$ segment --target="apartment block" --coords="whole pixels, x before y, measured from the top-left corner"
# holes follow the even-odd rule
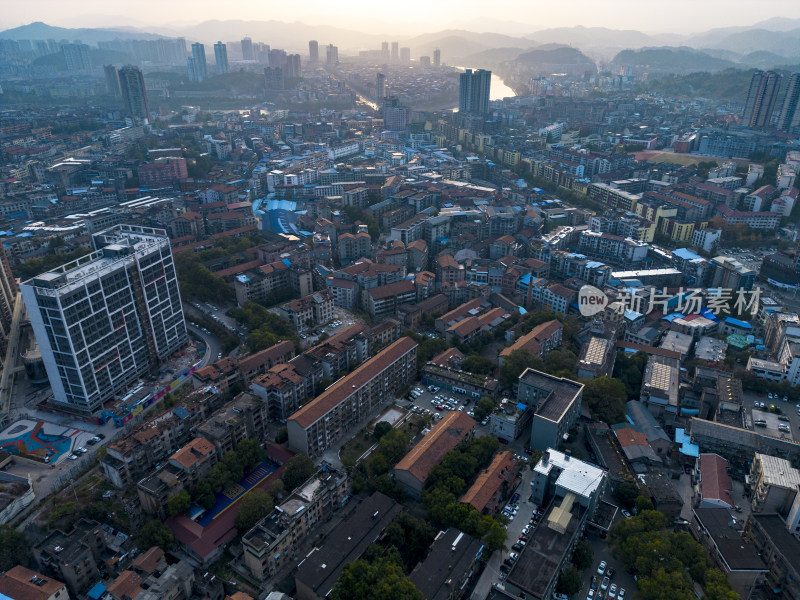
[[[42,572],[58,578],[65,583],[71,597],[82,597],[100,577],[98,565],[103,565],[106,548],[103,530],[96,521],[80,518],[69,533],[58,530],[51,531],[44,539],[33,547],[33,553]]]
[[[164,230],[125,225],[118,225],[92,236],[95,253],[24,282],[20,288],[53,390],[55,402],[83,413],[95,413],[106,401],[123,394],[136,379],[168,357],[185,343],[187,334],[169,238]]]
[[[298,409],[303,402],[315,395],[317,386],[324,376],[322,363],[301,355],[289,362],[276,365],[260,376],[253,380],[250,386],[250,391],[267,405],[270,420],[284,420]]]
[[[301,297],[310,294],[313,290],[312,274],[310,270],[300,264],[294,264],[288,259],[283,259],[265,265],[237,276],[234,279],[234,285],[237,301],[240,306],[249,301],[264,301],[271,293],[284,288],[290,288]]]
[[[329,322],[333,317],[334,297],[331,291],[326,289],[291,301],[278,306],[279,313],[293,324],[298,332],[302,332],[311,327]]]
[[[416,377],[416,359],[417,343],[404,336],[361,365],[348,375],[340,379],[314,399],[292,414],[287,423],[290,448],[313,457],[318,456],[335,443],[349,430],[358,426],[379,406],[396,395],[399,391],[413,382]]]
[[[346,473],[335,470],[328,464],[316,474],[288,495],[286,499],[242,537],[245,564],[254,577],[261,580],[276,574],[278,570],[297,560],[300,542],[313,533],[316,527],[332,518],[336,511],[348,501],[349,479]]]

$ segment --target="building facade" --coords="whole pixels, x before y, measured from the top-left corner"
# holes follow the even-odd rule
[[[177,278],[169,239],[163,230],[124,225],[118,225],[93,236],[95,253],[22,283],[21,290],[54,394],[54,401],[84,413],[96,412],[105,401],[123,393],[136,379],[173,353],[185,343],[187,335]]]

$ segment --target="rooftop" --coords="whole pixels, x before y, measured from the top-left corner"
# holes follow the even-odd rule
[[[590,463],[574,458],[569,455],[553,449],[549,447],[534,468],[535,472],[549,477],[554,468],[558,470],[557,485],[582,497],[588,497],[598,489],[602,482],[605,475],[604,469]]]
[[[450,411],[417,444],[412,450],[407,453],[395,467],[395,471],[407,471],[416,479],[421,482],[425,482],[432,469],[439,463],[447,452],[455,448],[472,430],[475,426],[476,422],[462,411]]]
[[[752,543],[743,539],[736,525],[736,521],[726,508],[695,508],[693,511],[702,528],[706,530],[711,537],[722,559],[730,571],[751,570],[764,571],[768,570]]]
[[[763,475],[763,480],[765,484],[793,490],[797,490],[800,485],[800,471],[792,466],[788,460],[781,458],[760,453],[756,453],[755,459],[760,461]]]
[[[16,600],[47,600],[65,586],[63,582],[47,577],[18,564],[0,576],[0,597],[7,597]]]
[[[327,597],[345,565],[358,559],[366,549],[384,530],[401,510],[401,506],[393,500],[379,492],[375,492],[369,497],[362,501],[350,515],[342,521],[338,527],[334,528],[322,546],[310,553],[298,566],[295,578],[316,593],[320,597]]]
[[[468,571],[470,567],[479,558],[484,544],[452,527],[444,532],[440,532],[435,539],[425,560],[417,565],[409,576],[410,581],[419,589],[426,600],[449,600],[452,596],[455,586]]]
[[[702,500],[719,500],[731,506],[735,506],[731,496],[732,484],[731,479],[728,474],[729,462],[722,457],[716,454],[705,453],[699,455],[700,469],[700,489]]]
[[[582,394],[584,385],[566,378],[561,378],[537,371],[528,367],[520,377],[519,381],[543,391],[549,392],[539,403],[536,416],[556,422],[560,420],[575,400]]]
[[[498,453],[488,467],[479,473],[473,484],[461,498],[460,502],[471,504],[481,513],[496,492],[501,489],[504,483],[508,478],[508,473],[517,467],[512,452],[504,451]]]
[[[404,337],[399,339],[373,357],[366,361],[350,374],[334,383],[318,396],[291,415],[290,420],[295,421],[304,428],[308,427],[322,417],[355,391],[359,389],[374,377],[391,366],[394,362],[417,347],[416,343],[410,338]]]

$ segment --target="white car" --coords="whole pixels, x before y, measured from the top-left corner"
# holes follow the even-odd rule
[[[615,599],[617,595],[617,586],[616,584],[612,584],[610,585],[607,597],[610,600],[611,600]]]
[[[513,552],[511,554],[510,552],[509,558],[510,560],[515,561],[517,560],[519,556],[517,553]]]
[[[624,600],[625,596],[625,590],[624,588],[620,588],[617,595],[617,600]]]
[[[607,565],[606,561],[601,561],[597,569],[597,574],[601,576],[604,575],[607,567]]]

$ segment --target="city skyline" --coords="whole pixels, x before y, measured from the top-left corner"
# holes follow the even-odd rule
[[[391,9],[372,8],[368,14],[354,19],[353,15],[363,14],[363,7],[353,0],[343,0],[337,4],[337,12],[331,12],[330,4],[317,0],[306,1],[299,6],[263,6],[248,2],[240,2],[230,6],[204,0],[195,2],[177,1],[166,5],[152,0],[144,0],[136,5],[117,5],[112,14],[108,14],[108,3],[97,0],[81,0],[78,9],[74,3],[66,4],[52,0],[34,0],[7,6],[0,20],[0,28],[11,28],[42,20],[54,25],[68,27],[115,27],[124,28],[171,27],[187,27],[209,20],[282,21],[358,29],[378,33],[413,35],[449,28],[464,28],[522,35],[531,34],[543,29],[578,25],[616,29],[634,29],[649,33],[694,33],[725,27],[751,27],[753,22],[742,18],[752,5],[741,0],[723,3],[717,0],[698,4],[683,0],[678,0],[670,13],[642,17],[639,4],[629,0],[614,0],[614,5],[578,0],[542,8],[522,0],[513,0],[507,4],[505,13],[487,9],[485,3],[469,0],[460,1],[457,5],[457,18],[453,19],[455,3],[449,1],[433,4],[410,0],[405,18]],[[783,0],[766,0],[760,4],[759,19],[800,19],[800,5],[790,6]],[[143,19],[140,14],[159,14],[158,21]],[[418,19],[420,9],[425,12],[426,19]],[[692,20],[687,23],[685,16],[691,10]],[[199,15],[194,19],[186,19],[187,15]]]

